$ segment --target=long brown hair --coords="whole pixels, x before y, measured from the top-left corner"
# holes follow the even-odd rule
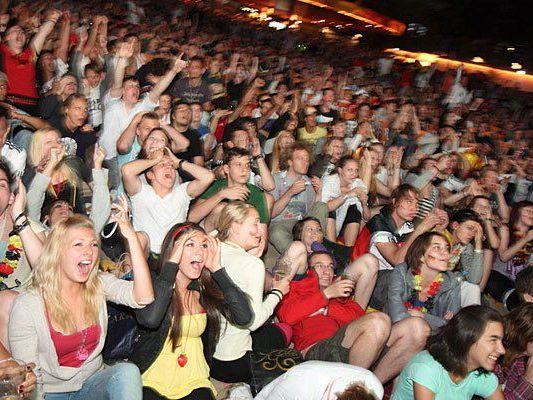
[[[514,361],[522,355],[527,348],[529,342],[533,341],[533,303],[528,303],[516,308],[504,317],[504,321],[505,333],[503,343],[506,350],[503,360],[504,367],[510,367]]]
[[[199,291],[200,295],[200,304],[206,312],[207,316],[207,321],[208,341],[209,345],[213,345],[218,341],[220,321],[219,315],[222,314],[227,320],[231,321],[231,317],[228,306],[224,299],[223,293],[211,277],[210,271],[204,268],[199,278],[191,283],[189,287],[193,287]],[[156,271],[160,272],[165,262],[167,262],[171,256],[174,247],[179,238],[188,233],[196,231],[207,235],[203,228],[196,224],[192,223],[178,223],[171,228],[165,237],[161,247],[162,252],[155,267]],[[184,302],[183,294],[178,292],[177,288],[173,291],[169,313],[169,317],[171,321],[170,337],[173,350],[180,346],[181,335],[181,317],[184,313],[183,300]]]

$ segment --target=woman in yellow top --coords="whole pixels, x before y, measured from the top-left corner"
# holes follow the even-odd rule
[[[220,264],[220,253],[218,241],[205,233],[198,225],[190,223],[176,224],[167,234],[162,245],[162,252],[154,273],[152,277],[156,299],[152,304],[136,314],[140,335],[133,354],[129,360],[137,364],[142,374],[144,400],[161,399],[192,399],[197,400],[214,399],[214,389],[209,380],[209,362],[218,338],[219,328],[219,315],[229,318],[237,325],[247,325],[252,317],[247,298],[235,285]]]

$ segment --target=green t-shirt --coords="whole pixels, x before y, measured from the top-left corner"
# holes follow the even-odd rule
[[[245,202],[249,204],[254,206],[257,210],[259,214],[261,223],[268,224],[270,220],[270,216],[267,205],[265,197],[263,191],[256,186],[249,183],[247,183],[247,187],[249,190],[249,195]],[[212,197],[212,196],[228,186],[227,179],[220,179],[214,181],[199,198],[206,199]]]
[[[435,400],[471,400],[474,395],[476,395],[486,398],[492,395],[498,387],[498,379],[494,373],[483,374],[476,371],[470,372],[466,378],[457,384],[452,381],[447,371],[426,351],[422,351],[412,358],[400,374],[398,382],[392,395],[392,400],[412,400],[414,397],[414,384],[415,382],[431,390],[435,395]]]

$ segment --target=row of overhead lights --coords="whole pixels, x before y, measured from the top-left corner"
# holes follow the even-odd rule
[[[287,28],[291,29],[295,29],[299,27],[302,22],[296,14],[291,15],[287,21],[282,22],[278,21],[274,21],[271,15],[273,15],[275,11],[273,7],[267,8],[262,8],[261,10],[254,8],[245,6],[240,8],[240,10],[248,13],[248,17],[255,19],[262,22],[269,22],[268,26],[274,29],[278,30],[282,30]]]
[[[523,68],[523,67],[520,63],[516,62],[512,62],[510,68],[516,72],[518,74],[525,75],[527,72]],[[473,57],[471,61],[475,63],[480,64],[485,63],[485,61],[482,57],[476,56],[477,57]],[[513,52],[517,49],[514,47],[507,47],[506,51]]]
[[[512,62],[510,68],[515,71],[516,71],[516,73],[520,74],[524,74],[528,73],[524,70],[522,65],[521,64],[517,62]],[[485,60],[481,57],[477,56],[471,59],[472,62],[479,64],[485,63]]]

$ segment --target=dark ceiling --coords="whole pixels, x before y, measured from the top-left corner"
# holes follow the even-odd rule
[[[400,20],[407,24],[412,23],[419,23],[428,27],[428,34],[475,39],[487,39],[528,44],[533,36],[533,26],[531,19],[533,12],[533,1],[528,0],[378,0],[363,0],[358,3],[389,16]]]

